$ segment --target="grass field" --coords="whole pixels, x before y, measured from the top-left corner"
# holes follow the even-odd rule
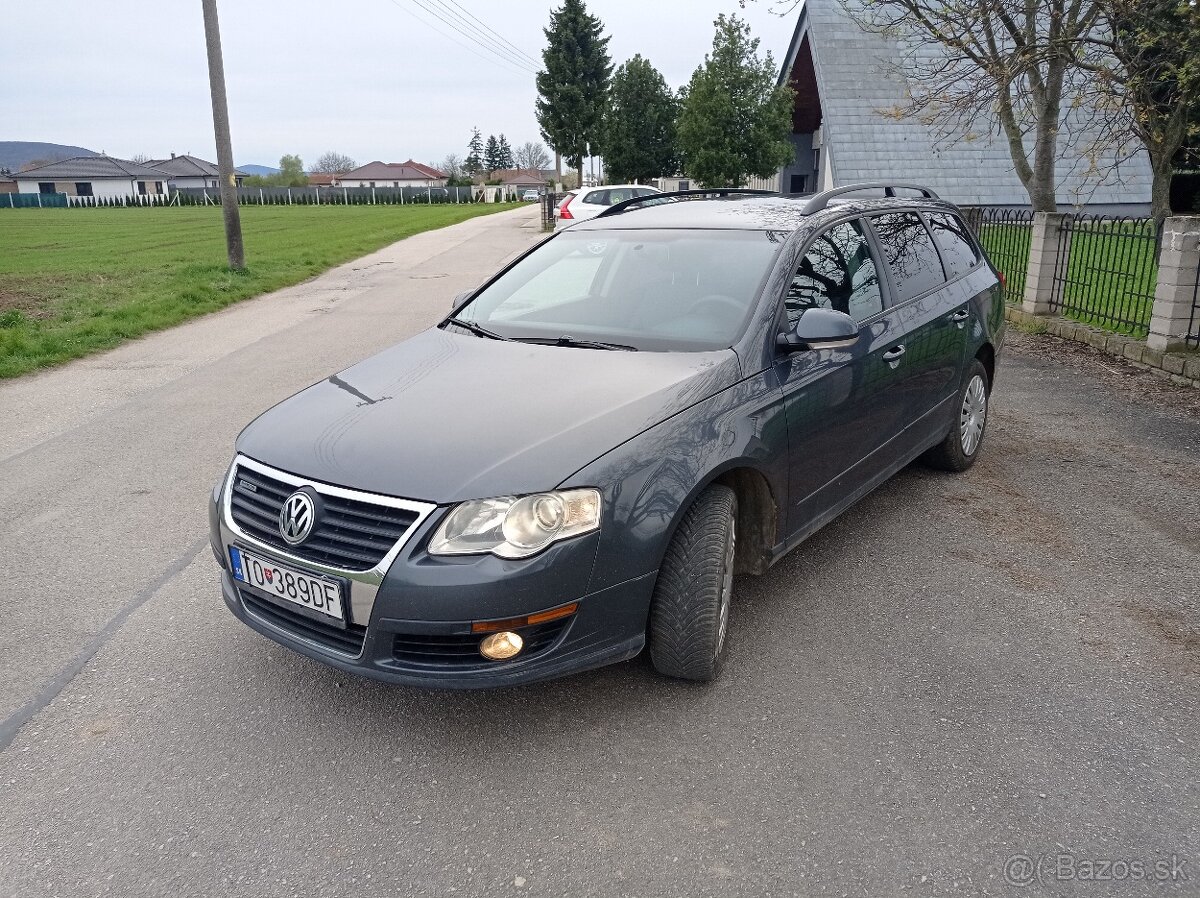
[[[12,210],[0,214],[0,377],[12,377],[111,347],[154,330],[166,328],[249,297],[302,281],[331,267],[415,234],[513,207],[499,203],[423,206],[241,207],[248,269],[236,274],[227,269],[220,208],[207,207],[173,208]]]

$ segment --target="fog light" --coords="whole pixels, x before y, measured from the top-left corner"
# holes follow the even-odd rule
[[[523,638],[518,634],[511,631],[504,631],[489,635],[480,641],[480,653],[489,660],[506,660],[514,657],[520,653],[523,647]]]

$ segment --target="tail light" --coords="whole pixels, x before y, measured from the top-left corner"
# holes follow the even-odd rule
[[[1000,286],[1003,291],[1006,291],[1007,287],[1007,279],[1005,275],[1002,271],[997,270],[997,274]]]
[[[569,207],[575,195],[567,195],[559,207],[559,217],[562,219],[573,219],[573,216],[569,210]]]

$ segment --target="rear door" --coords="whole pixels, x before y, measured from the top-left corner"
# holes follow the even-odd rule
[[[886,307],[883,268],[862,221],[854,218],[828,227],[810,242],[801,256],[787,293],[781,329],[790,329],[809,308],[831,308],[848,313],[860,324],[860,339],[849,348],[812,350],[780,356],[775,366],[784,394],[789,434],[790,460],[788,529],[795,540],[831,519],[885,473],[892,456],[889,448],[904,425],[900,393],[903,375],[896,351],[903,335],[898,315]]]
[[[576,213],[576,217],[582,219],[594,217],[611,204],[610,198],[610,189],[594,189],[586,191],[582,191],[572,207],[572,211]]]
[[[959,286],[949,284],[939,251],[921,213],[905,210],[869,216],[869,221],[885,259],[891,284],[892,306],[903,332],[902,382],[896,394],[903,403],[903,433],[897,442],[896,453],[911,453],[944,436],[949,426],[949,409],[959,388],[967,332],[962,328],[967,301]]]

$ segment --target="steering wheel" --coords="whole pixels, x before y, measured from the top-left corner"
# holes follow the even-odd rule
[[[691,315],[706,306],[717,307],[729,312],[735,312],[739,317],[746,312],[746,305],[730,296],[719,294],[708,294],[700,298],[691,306],[686,314]]]

